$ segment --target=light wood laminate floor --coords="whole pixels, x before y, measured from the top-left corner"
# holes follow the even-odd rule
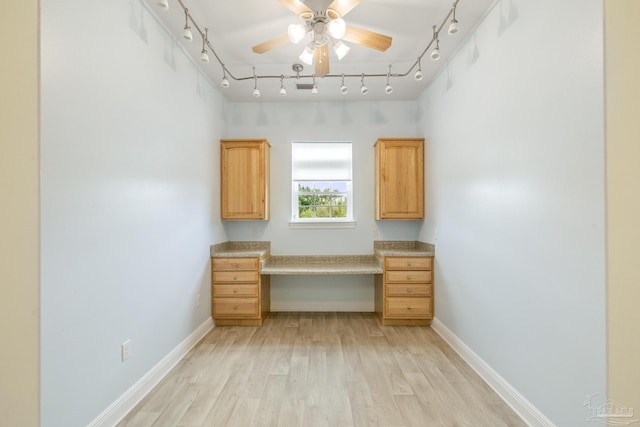
[[[169,426],[197,427],[230,426],[321,426],[325,427],[362,426],[474,426],[522,426],[526,425],[433,330],[427,327],[381,326],[373,313],[271,313],[262,327],[215,327],[118,426],[124,427]]]

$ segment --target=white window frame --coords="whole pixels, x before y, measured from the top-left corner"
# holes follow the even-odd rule
[[[338,180],[322,178],[318,179],[294,179],[294,161],[292,157],[291,213],[290,228],[355,228],[355,223],[353,213],[354,200],[353,193],[353,150],[351,153],[351,180],[338,179]],[[298,182],[345,182],[347,191],[338,193],[345,196],[347,200],[347,217],[335,218],[298,218],[298,211],[299,194],[298,187]],[[292,153],[294,144],[314,143],[317,144],[345,143],[352,144],[351,142],[342,140],[338,141],[322,140],[324,141],[314,141],[296,140],[292,142]]]

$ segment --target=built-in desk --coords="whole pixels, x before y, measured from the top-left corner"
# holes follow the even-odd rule
[[[218,325],[261,325],[270,310],[270,276],[278,275],[373,275],[375,288],[375,310],[383,324],[401,324],[428,325],[433,315],[433,266],[434,246],[426,243],[414,241],[375,241],[373,255],[328,255],[306,256],[270,255],[270,242],[226,242],[211,247],[212,269],[212,314]]]
[[[349,256],[271,256],[263,261],[261,269],[261,274],[270,275],[339,275],[368,274],[383,274],[381,260],[373,255],[351,255]]]

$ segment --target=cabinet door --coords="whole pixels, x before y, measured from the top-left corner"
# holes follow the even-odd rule
[[[379,139],[376,144],[376,219],[424,219],[424,139]]]
[[[265,140],[221,140],[221,215],[223,220],[266,220],[269,216],[268,196],[269,172],[269,143]]]

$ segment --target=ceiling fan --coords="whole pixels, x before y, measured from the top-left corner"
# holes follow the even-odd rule
[[[350,49],[343,41],[354,43],[381,51],[387,50],[391,45],[392,41],[391,37],[360,28],[347,25],[342,18],[362,1],[359,0],[278,0],[282,4],[304,20],[304,24],[290,24],[287,33],[252,47],[255,53],[261,54],[273,49],[290,41],[297,44],[308,35],[310,40],[300,56],[300,60],[309,65],[315,64],[315,75],[321,77],[329,73],[329,45],[331,45],[338,58],[342,59]]]

